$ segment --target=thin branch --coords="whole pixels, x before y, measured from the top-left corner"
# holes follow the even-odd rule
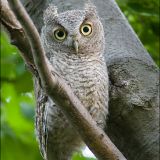
[[[84,141],[95,155],[101,160],[127,160],[111,141],[107,135],[98,127],[96,123],[88,112],[82,104],[74,94],[71,89],[64,81],[54,70],[49,64],[45,56],[45,52],[41,44],[41,41],[38,32],[35,27],[30,18],[19,1],[17,0],[9,0],[10,5],[18,19],[22,25],[28,38],[30,43],[35,64],[38,69],[38,73],[39,73],[43,88],[52,99],[62,110],[72,124],[77,130],[80,135]]]
[[[24,60],[29,68],[32,72],[32,73],[37,74],[36,71],[35,66],[33,60],[31,49],[29,42],[27,38],[21,25],[10,8],[7,0],[1,0],[1,16],[0,20],[2,24],[3,25],[4,25],[7,30],[10,34],[11,42],[11,44],[16,46],[21,52],[21,55]]]

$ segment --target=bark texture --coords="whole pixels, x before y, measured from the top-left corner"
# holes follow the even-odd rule
[[[110,78],[110,116],[107,125],[106,132],[115,144],[122,152],[128,160],[159,160],[159,90],[158,92],[159,84],[159,70],[145,49],[121,12],[114,0],[104,0],[98,1],[94,0],[102,19],[104,25],[106,37],[106,47],[105,52],[106,58],[106,62],[108,66]],[[22,0],[22,1],[27,9],[39,31],[39,33],[43,24],[42,19],[43,9],[52,1],[57,5],[60,11],[77,8],[82,8],[84,1],[67,0],[47,0]]]

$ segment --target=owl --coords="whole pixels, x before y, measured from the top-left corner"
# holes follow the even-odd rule
[[[99,127],[104,128],[106,123],[106,119],[108,112],[108,74],[104,56],[104,52],[105,42],[103,26],[101,22],[95,7],[91,2],[87,2],[83,10],[71,10],[60,13],[57,12],[57,8],[52,4],[50,4],[44,13],[44,26],[42,27],[41,38],[47,57],[50,63],[56,71],[65,81],[70,87],[96,122]],[[67,160],[71,159],[73,152],[81,148],[84,144],[78,132],[74,129],[58,106],[45,94],[36,80],[35,83],[35,90],[37,103],[36,112],[36,130],[41,152],[45,160]]]

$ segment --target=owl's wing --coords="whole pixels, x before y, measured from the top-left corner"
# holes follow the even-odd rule
[[[47,147],[48,132],[47,131],[47,105],[46,105],[48,98],[42,90],[39,85],[38,82],[35,81],[35,92],[37,104],[36,111],[36,117],[35,121],[36,129],[36,133],[38,138],[40,150],[42,155],[44,159],[46,159]]]

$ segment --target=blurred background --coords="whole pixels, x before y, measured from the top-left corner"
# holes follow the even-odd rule
[[[8,36],[6,34],[2,29],[1,32],[1,59],[0,63],[1,67],[1,73],[0,77],[1,83],[1,90],[0,88],[1,95],[0,99],[1,107],[0,106],[1,112],[1,160],[42,160],[39,151],[38,146],[35,135],[34,128],[34,119],[35,101],[34,97],[33,84],[31,74],[27,71],[23,62],[19,55],[18,51],[15,47],[10,45]],[[159,28],[160,30],[159,21],[159,9],[160,5],[158,0],[117,0],[118,3],[123,12],[146,48],[158,66],[160,65],[158,61],[159,55]],[[73,160],[94,160],[88,150],[86,150],[80,153],[76,153],[73,157]]]

